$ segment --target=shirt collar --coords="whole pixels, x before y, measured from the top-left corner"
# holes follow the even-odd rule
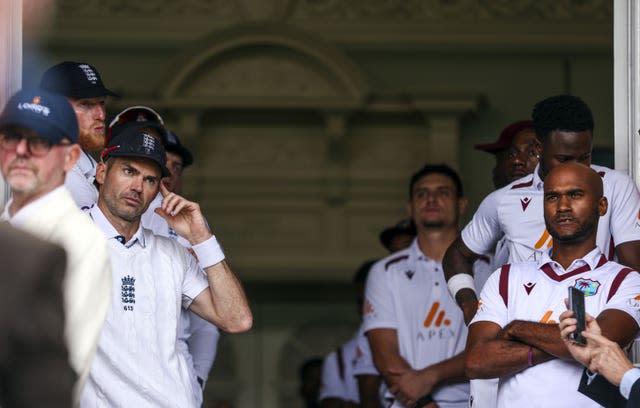
[[[121,235],[113,226],[106,217],[97,204],[95,204],[89,211],[90,216],[96,224],[103,232],[108,240],[117,240],[117,237]],[[143,248],[147,247],[142,227],[140,222],[139,228],[129,241],[124,244],[125,247],[130,248],[137,243]]]
[[[539,173],[540,169],[540,163],[538,163],[535,168],[533,172],[533,187],[540,191],[541,190],[543,190],[543,181],[540,177]]]
[[[0,218],[4,221],[8,221],[11,225],[19,227],[24,226],[32,216],[37,211],[48,202],[54,199],[58,196],[64,193],[65,189],[64,185],[62,185],[26,205],[16,212],[12,217],[9,213],[9,209],[13,201],[13,197],[8,201]]]
[[[409,248],[408,247],[410,260],[414,261],[419,260],[424,261],[437,262],[425,255],[421,250],[418,243],[418,239],[416,236]]]
[[[577,274],[596,269],[608,261],[601,252],[599,248],[596,247],[582,258],[575,259],[566,270],[558,263],[550,258],[549,254],[545,252],[538,262],[538,268],[549,275],[551,273],[563,278],[572,276]]]

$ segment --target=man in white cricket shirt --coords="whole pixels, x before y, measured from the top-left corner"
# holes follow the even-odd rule
[[[95,176],[100,188],[98,204],[89,211],[91,216],[107,238],[113,266],[113,298],[81,404],[85,407],[135,406],[140,407],[194,407],[196,402],[184,355],[177,349],[178,325],[181,308],[189,309],[225,331],[235,333],[249,330],[252,324],[252,315],[241,284],[227,263],[215,236],[211,233],[197,204],[167,190],[161,183],[161,178],[169,175],[166,165],[166,154],[160,141],[144,131],[134,127],[115,136],[104,150]],[[180,236],[188,240],[196,256],[192,255],[174,240],[156,235],[141,226],[140,218],[159,189],[165,197],[157,211]]]
[[[621,263],[636,269],[640,268],[640,194],[633,180],[624,173],[604,167],[591,164],[594,122],[590,109],[582,99],[571,95],[559,95],[542,100],[535,105],[532,115],[536,134],[542,145],[540,162],[532,174],[491,193],[485,198],[469,223],[447,251],[443,262],[450,292],[463,310],[466,323],[471,320],[477,309],[477,299],[472,280],[471,263],[481,255],[490,251],[499,239],[504,237],[509,254],[509,262],[536,261],[549,254],[553,246],[553,240],[545,225],[543,217],[543,182],[547,174],[557,165],[568,162],[577,162],[592,167],[602,178],[605,196],[609,204],[609,211],[600,218],[596,241],[598,247],[608,260],[616,259]]]
[[[574,360],[561,337],[558,324],[560,314],[566,310],[564,301],[571,286],[578,289],[585,294],[585,310],[596,317],[604,335],[624,347],[632,341],[638,333],[640,318],[640,303],[637,299],[640,289],[640,274],[632,269],[607,259],[596,244],[596,240],[599,218],[611,210],[603,193],[603,183],[600,175],[590,168],[576,162],[557,165],[547,175],[544,186],[544,218],[547,229],[554,240],[554,251],[535,261],[507,264],[490,276],[481,294],[481,305],[470,326],[467,348],[466,371],[471,378],[499,378],[498,407],[600,407],[597,403],[578,391],[582,370],[581,364]]]
[[[368,337],[375,365],[389,388],[387,395],[394,407],[413,407],[418,403],[420,407],[461,408],[468,406],[469,386],[464,373],[464,353],[467,331],[461,312],[447,291],[441,261],[446,249],[457,235],[459,218],[466,208],[467,202],[463,195],[462,184],[456,172],[446,165],[427,165],[412,176],[409,186],[408,211],[416,226],[417,236],[410,247],[390,255],[374,265],[367,280],[365,297],[363,330]],[[485,268],[484,274],[488,275],[489,269]]]

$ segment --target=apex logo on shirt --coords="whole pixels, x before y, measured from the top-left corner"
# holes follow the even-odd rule
[[[543,248],[545,246],[550,249],[553,245],[553,239],[545,227],[545,229],[540,237],[536,243],[535,242],[534,248],[538,250]]]
[[[523,284],[523,285],[526,292],[529,295],[533,289],[535,287],[536,283],[529,282],[525,284]]]
[[[411,280],[415,273],[415,272],[411,270],[407,270],[406,269],[405,274],[409,280]]]
[[[539,322],[545,324],[554,324],[558,323],[554,320],[551,320],[550,318],[553,313],[553,310],[547,310],[540,320]]]
[[[525,198],[521,198],[520,200],[523,212],[526,210],[531,201],[531,198],[529,197],[523,197]]]
[[[432,323],[436,327],[440,327],[441,325],[448,326],[452,323],[450,320],[445,318],[445,310],[439,310],[440,304],[439,302],[434,302],[431,307],[423,323],[424,327],[428,328],[432,326]]]
[[[128,275],[121,279],[121,298],[123,305],[125,311],[133,311],[135,302],[135,278]]]

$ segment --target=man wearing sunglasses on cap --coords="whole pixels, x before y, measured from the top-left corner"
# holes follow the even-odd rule
[[[42,76],[40,88],[65,96],[73,108],[77,118],[79,129],[79,137],[78,142],[83,151],[75,167],[67,175],[65,183],[70,191],[79,208],[88,210],[97,200],[97,190],[94,184],[96,167],[96,162],[92,155],[100,152],[105,145],[105,126],[106,112],[105,107],[108,96],[119,96],[105,87],[96,68],[86,63],[69,61],[65,61],[49,68]]]
[[[168,191],[160,179],[169,175],[166,165],[166,154],[161,142],[140,128],[132,127],[114,136],[102,154],[102,161],[98,164],[96,179],[100,186],[98,203],[90,211],[91,216],[107,237],[113,265],[113,300],[100,340],[98,349],[81,403],[82,407],[113,406],[196,407],[188,365],[178,345],[179,321],[182,310],[190,310],[226,331],[235,333],[249,330],[252,324],[252,315],[241,284],[227,263],[220,247],[205,221],[198,204]],[[154,211],[164,218],[174,231],[189,242],[195,257],[175,241],[155,234],[141,225],[141,217],[160,190],[164,198],[161,206]]]
[[[165,128],[164,119],[150,107],[140,105],[129,107],[118,113],[110,123],[107,130],[107,145],[114,138],[131,128],[136,128],[147,133],[162,142],[166,155],[166,166],[171,174],[161,180],[164,185],[170,192],[182,195],[182,171],[193,163],[193,157],[191,153],[180,141],[174,133]],[[183,310],[180,317],[178,339],[178,347],[186,359],[192,382],[192,386],[197,406],[202,404],[204,388],[215,360],[220,333],[217,327],[189,311]],[[173,239],[186,248],[190,248],[191,244],[185,239],[179,236],[170,226],[164,218],[156,213],[155,209],[162,206],[163,194],[158,193],[142,216],[141,221],[143,227],[150,230],[155,234]]]
[[[81,153],[78,142],[78,125],[73,109],[64,97],[41,90],[19,92],[10,99],[0,117],[0,164],[3,176],[12,189],[12,199],[7,203],[1,219],[42,239],[59,244],[66,250],[68,260],[62,288],[64,297],[65,337],[69,353],[69,361],[77,376],[74,392],[77,400],[89,371],[102,325],[110,302],[111,272],[106,240],[100,230],[93,224],[88,216],[79,210],[64,183],[66,173],[72,169]]]

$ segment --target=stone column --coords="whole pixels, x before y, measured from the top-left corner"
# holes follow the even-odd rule
[[[615,167],[620,170],[628,172],[638,184],[640,180],[640,148],[638,131],[640,127],[640,53],[639,49],[640,41],[640,2],[633,0],[615,0],[614,5],[614,110],[615,136]]]
[[[640,3],[636,0],[614,0],[614,115],[615,137],[615,165],[616,169],[627,172],[635,181],[638,186],[640,178],[640,117]],[[634,363],[640,362],[640,341],[635,341],[630,351],[630,357]]]
[[[10,1],[0,1],[0,57],[2,61],[0,65],[0,105],[3,109],[9,97],[21,87],[22,53],[22,0],[12,0]],[[5,204],[9,197],[9,189],[7,185],[0,174],[0,209],[4,208]]]

